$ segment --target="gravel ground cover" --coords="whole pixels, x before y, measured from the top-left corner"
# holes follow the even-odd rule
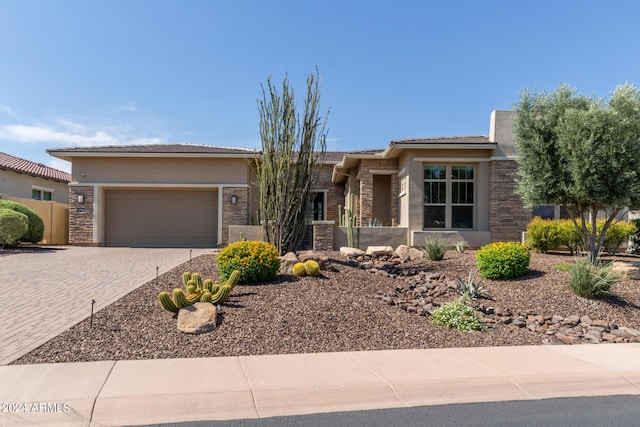
[[[271,284],[237,285],[219,316],[219,325],[214,331],[200,335],[187,334],[176,330],[176,317],[161,308],[157,300],[158,292],[179,286],[183,271],[198,271],[205,277],[217,278],[214,254],[201,256],[160,276],[158,285],[154,279],[94,315],[92,327],[87,319],[19,359],[14,364],[136,359],[177,358],[393,349],[485,346],[537,345],[544,342],[545,333],[496,321],[487,332],[463,332],[433,325],[429,318],[383,302],[381,298],[392,293],[417,277],[439,275],[444,282],[467,276],[475,266],[475,252],[468,250],[460,254],[450,250],[440,262],[423,260],[401,263],[397,260],[360,262],[343,258],[336,252],[327,253],[329,260],[321,276],[300,278],[282,274]],[[640,329],[640,287],[637,280],[622,281],[613,286],[611,296],[602,300],[588,300],[575,296],[567,287],[568,272],[555,270],[554,266],[574,261],[570,255],[533,253],[529,273],[520,279],[507,281],[484,281],[493,299],[478,302],[512,312],[550,317],[576,315],[599,319],[624,327]],[[456,294],[448,292],[435,299],[438,303],[455,300]]]

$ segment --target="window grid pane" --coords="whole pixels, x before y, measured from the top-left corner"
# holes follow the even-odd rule
[[[445,166],[441,165],[424,165],[424,228],[433,228],[472,229],[474,225],[474,188],[475,166],[467,165]]]

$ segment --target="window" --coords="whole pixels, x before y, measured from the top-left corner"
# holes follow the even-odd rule
[[[325,219],[325,215],[324,211],[326,203],[325,204],[326,192],[322,191],[320,192],[316,192],[312,200],[311,209],[311,213],[307,216],[312,220],[317,221],[321,221]]]
[[[35,200],[40,200],[51,201],[52,199],[52,193],[53,192],[42,189],[33,188],[32,191],[32,199]]]
[[[544,205],[536,207],[532,211],[532,217],[539,217],[543,219],[566,219],[571,218],[564,206],[552,205]]]
[[[424,165],[424,228],[457,229],[469,229],[474,227],[474,166],[468,165],[457,165],[453,166],[441,165]]]

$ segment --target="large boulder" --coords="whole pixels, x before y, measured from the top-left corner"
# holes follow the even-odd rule
[[[366,251],[366,255],[379,256],[389,256],[393,255],[394,251],[392,247],[390,246],[369,246]]]
[[[217,309],[215,305],[208,303],[198,302],[193,305],[182,308],[178,311],[177,329],[183,332],[197,334],[206,333],[214,330],[217,325]]]
[[[421,250],[405,245],[399,245],[395,251],[399,258],[403,260],[411,260],[411,261],[420,259],[424,258],[424,254]]]
[[[292,269],[293,265],[300,261],[295,252],[289,252],[284,255],[279,257],[280,261],[280,274],[290,274]]]
[[[615,261],[612,267],[612,271],[619,275],[623,279],[627,279],[640,280],[640,263],[631,261]]]
[[[355,257],[360,256],[365,254],[366,253],[362,250],[357,248],[347,247],[341,247],[340,250],[340,254],[345,257]]]

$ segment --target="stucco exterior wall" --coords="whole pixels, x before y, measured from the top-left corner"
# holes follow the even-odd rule
[[[78,157],[73,159],[72,173],[73,181],[79,183],[138,183],[161,184],[246,184],[250,182],[251,171],[247,159],[229,158],[201,158],[161,157],[157,158],[145,157],[138,158],[132,157]]]
[[[52,201],[67,204],[69,201],[69,192],[67,183],[63,183],[29,175],[5,170],[0,170],[0,194],[28,199],[32,199],[32,190],[35,186],[46,191],[51,191],[52,195]]]
[[[517,155],[513,133],[513,122],[515,115],[515,111],[509,110],[494,110],[491,114],[490,128],[489,137],[490,141],[498,143],[498,147],[495,151],[493,155],[494,158],[501,157],[513,158]]]

